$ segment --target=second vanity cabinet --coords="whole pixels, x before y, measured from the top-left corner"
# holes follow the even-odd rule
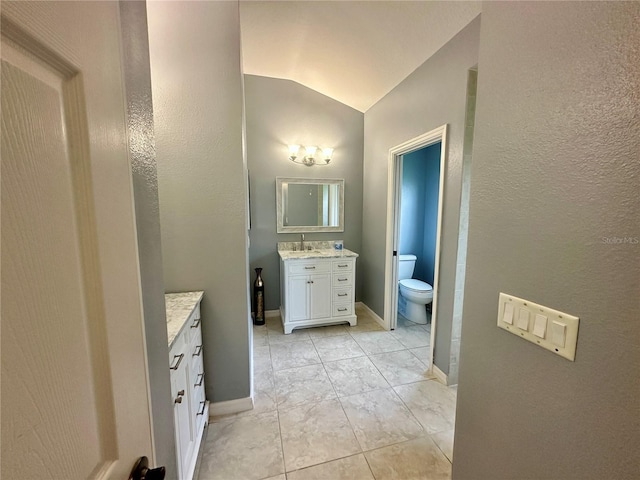
[[[281,257],[281,315],[285,334],[291,333],[293,329],[298,327],[349,322],[350,325],[355,325],[357,321],[354,308],[355,260],[355,254],[351,257],[343,257],[339,256],[324,258],[314,258],[310,256],[305,256],[298,258]]]
[[[202,331],[201,327],[200,304],[203,292],[185,292],[187,293],[167,294],[165,298],[167,309],[167,325],[169,341],[169,362],[172,400],[174,405],[174,417],[176,449],[178,468],[178,479],[183,480],[192,479],[205,425],[208,419],[208,403],[205,396]]]

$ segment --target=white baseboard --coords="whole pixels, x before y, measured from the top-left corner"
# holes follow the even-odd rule
[[[355,302],[355,305],[361,307],[366,310],[368,314],[372,316],[376,322],[380,324],[380,326],[381,326],[386,329],[385,323],[383,319],[376,314],[372,309],[362,302]]]
[[[448,379],[446,374],[439,369],[436,365],[432,365],[431,369],[431,373],[435,376],[437,380],[444,384],[446,387],[448,384]]]
[[[210,417],[238,413],[253,409],[254,406],[252,397],[246,397],[238,399],[212,403],[210,406]]]

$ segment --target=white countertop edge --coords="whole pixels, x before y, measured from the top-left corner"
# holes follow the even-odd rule
[[[308,251],[278,251],[280,258],[285,261],[290,260],[326,259],[352,258],[356,258],[360,255],[347,249],[340,251],[332,249],[320,249],[322,250]]]

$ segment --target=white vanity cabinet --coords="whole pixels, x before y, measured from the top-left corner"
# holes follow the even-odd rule
[[[285,334],[291,333],[293,329],[298,327],[349,322],[350,326],[356,324],[356,319],[354,307],[355,257],[338,257],[314,258],[309,255],[298,258],[288,258],[281,255],[280,277],[281,281],[281,316]]]
[[[172,400],[174,407],[174,421],[178,476],[180,480],[192,480],[205,424],[208,418],[208,403],[205,396],[202,331],[201,330],[200,301],[203,292],[188,292],[178,294],[169,294],[165,296],[167,311],[167,325],[169,341],[169,362]]]
[[[184,330],[176,339],[170,351],[170,367],[171,391],[174,404],[174,422],[179,478],[185,478],[181,473],[187,470],[186,459],[193,456],[195,444],[195,433],[191,421],[192,409],[188,392],[190,391],[189,370],[190,366],[187,360],[189,345],[188,330]]]

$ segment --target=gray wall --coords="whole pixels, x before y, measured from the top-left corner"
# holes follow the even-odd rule
[[[384,299],[388,153],[390,148],[445,124],[449,125],[443,210],[440,275],[437,312],[437,333],[434,363],[446,373],[449,363],[449,349],[454,298],[462,172],[465,111],[468,69],[477,64],[480,19],[478,17],[381,100],[365,113],[364,184],[362,249],[358,273],[363,280],[362,300],[380,316],[384,315]]]
[[[470,220],[453,473],[454,479],[638,479],[640,434],[640,323],[639,319],[640,265],[640,198],[637,191],[640,168],[640,2],[525,3],[483,3],[474,148],[471,175]],[[498,292],[507,292],[581,317],[575,362],[570,362],[496,328]]]
[[[157,173],[155,151],[147,27],[146,2],[120,1],[123,51],[123,67],[127,101],[127,118],[135,209],[146,342],[156,458],[156,464],[167,467],[167,478],[177,477],[172,403],[169,371],[167,367],[168,353],[161,243]]]
[[[246,187],[247,181],[242,149],[242,114],[243,104],[238,7],[237,2],[148,2],[151,67],[155,121],[165,288],[168,292],[203,290],[202,320],[207,399],[217,402],[250,396],[249,329]]]
[[[276,208],[275,177],[340,178],[345,179],[345,232],[304,234],[307,240],[320,240],[343,239],[346,248],[360,253],[362,236],[363,113],[292,81],[249,75],[245,75],[245,88],[247,153],[251,184],[251,205],[250,260],[251,268],[263,267],[262,275],[265,285],[265,305],[267,310],[279,309],[280,303],[279,280],[279,259],[276,248],[278,241],[299,241],[300,234],[276,234]],[[289,161],[288,144],[315,145],[335,148],[330,166],[307,167]],[[356,300],[359,296],[362,274],[357,270]]]

